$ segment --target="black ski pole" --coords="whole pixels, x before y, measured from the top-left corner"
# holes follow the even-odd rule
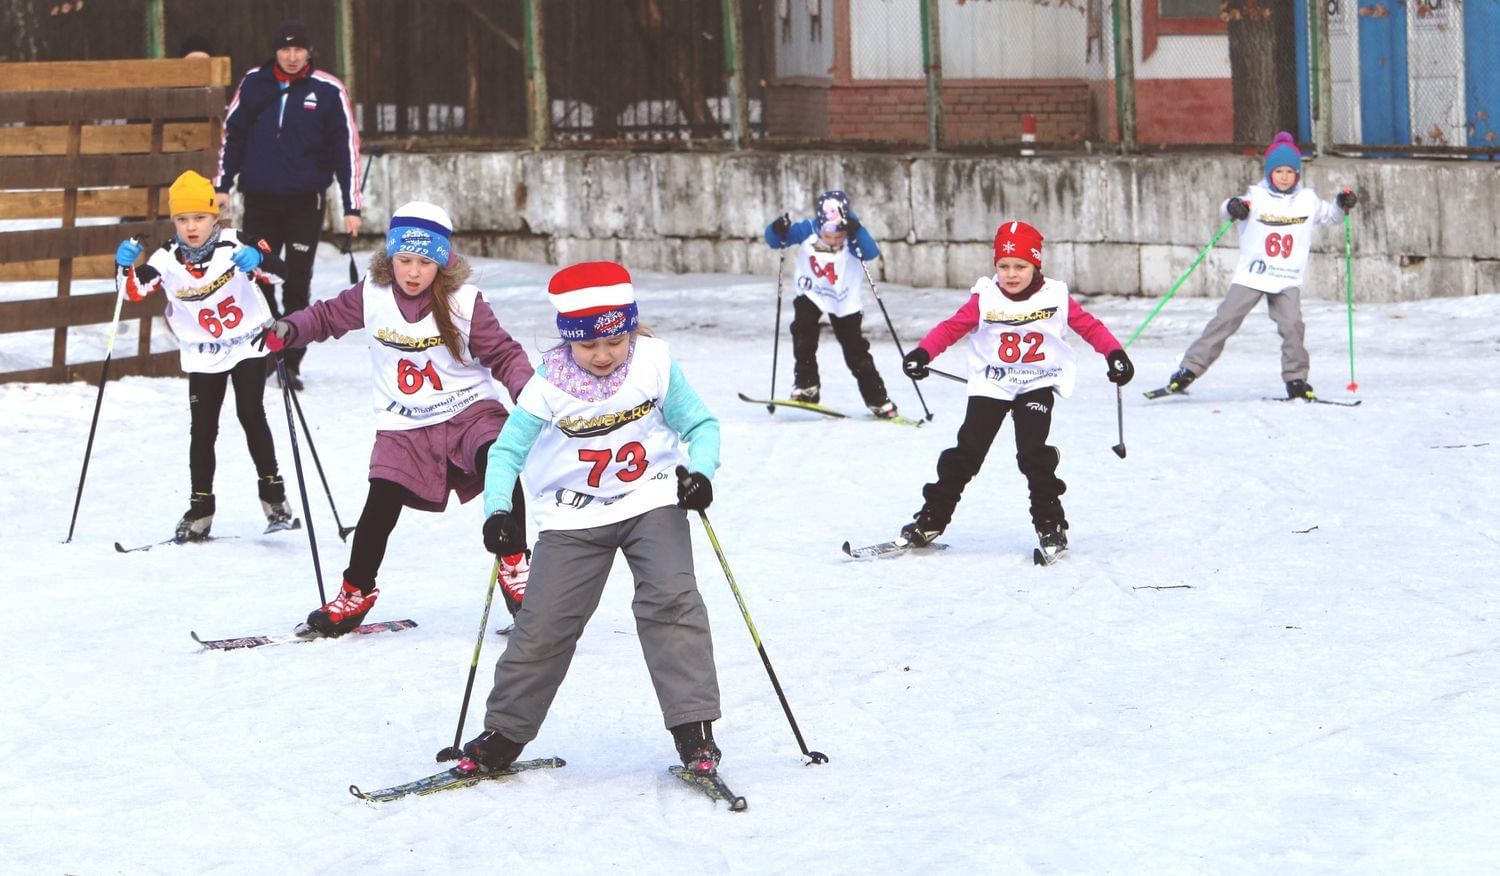
[[[344,526],[338,514],[327,479],[312,440],[310,431],[301,407],[296,390],[291,390],[291,399],[317,471],[329,502],[332,513],[335,519],[341,541],[347,541],[347,536],[355,530],[355,526]]]
[[[278,353],[277,360],[277,371],[283,394],[294,462],[312,557],[316,581],[319,593],[320,604],[327,604],[312,519],[296,434],[296,426],[293,416],[293,405],[289,379],[286,371],[284,358]]]
[[[773,360],[771,378],[771,386],[769,399],[775,399],[775,391],[779,345],[780,320],[782,308],[782,281],[785,257],[783,252],[779,259],[776,283],[776,313],[775,328],[773,336]],[[775,404],[766,404],[768,413],[775,414]]]
[[[1121,394],[1121,386],[1116,384],[1117,404],[1117,420],[1119,435],[1119,443],[1112,447],[1113,452],[1121,459],[1126,458],[1126,448],[1123,436],[1123,404]]]
[[[353,234],[347,234],[341,252],[349,256],[349,281],[352,286],[359,281],[358,268],[352,250]],[[370,170],[374,159],[379,153],[373,148],[369,153],[362,176],[360,187],[361,194],[365,190]]]
[[[904,360],[906,354],[897,334],[891,319],[866,264],[861,260],[861,266],[886,322],[899,353]],[[926,404],[916,380],[912,379],[914,389],[924,410],[925,417],[929,422],[935,417]]]
[[[716,554],[742,614],[803,755],[810,758],[812,764],[828,763],[827,755],[817,751],[810,751],[805,742],[740,592],[718,540],[704,511],[699,510],[700,519]]]
[[[462,758],[461,742],[466,713],[468,708],[482,646],[486,636],[488,620],[500,569],[500,559],[497,555],[490,577],[488,590],[478,636],[472,658],[457,724],[453,745],[438,752],[435,759],[440,763]]]
[[[107,337],[106,354],[102,364],[100,381],[86,446],[85,454],[76,493],[69,530],[64,543],[70,543],[74,533],[83,490],[102,405],[102,400],[108,377],[112,353],[124,300],[123,289],[117,288],[117,297],[111,326]],[[143,245],[145,237],[138,235],[131,239]]]

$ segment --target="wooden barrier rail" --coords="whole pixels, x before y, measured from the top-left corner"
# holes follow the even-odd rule
[[[212,177],[222,136],[225,88],[230,82],[229,58],[0,64],[0,220],[34,222],[38,227],[0,232],[0,282],[56,281],[55,297],[0,301],[0,338],[12,333],[53,329],[51,365],[0,373],[0,382],[97,380],[103,362],[68,363],[68,328],[108,324],[114,309],[114,294],[71,295],[73,282],[114,277],[113,251],[122,238],[142,234],[152,249],[175,233],[167,211],[167,188],[186,169]],[[139,320],[138,344],[133,356],[117,350],[111,359],[111,376],[180,374],[177,351],[150,353],[152,320],[163,312],[160,300],[124,306],[121,320]],[[121,218],[120,224],[77,225],[79,219]]]

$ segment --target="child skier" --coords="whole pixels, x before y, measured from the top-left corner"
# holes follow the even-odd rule
[[[1358,198],[1350,188],[1339,193],[1332,205],[1301,185],[1302,158],[1290,133],[1279,132],[1268,147],[1264,157],[1265,178],[1252,184],[1244,195],[1230,198],[1221,206],[1221,217],[1239,222],[1240,257],[1227,295],[1196,341],[1191,344],[1166,386],[1169,393],[1181,393],[1217,360],[1227,340],[1263,296],[1281,337],[1281,372],[1289,399],[1315,399],[1315,393],[1307,380],[1310,363],[1304,340],[1304,326],[1300,309],[1301,286],[1311,248],[1313,224],[1333,224],[1354,208]]]
[[[903,371],[914,379],[926,378],[930,361],[966,334],[970,336],[968,360],[969,398],[965,418],[958,431],[956,445],[939,455],[936,481],[923,487],[924,504],[900,533],[910,546],[927,546],[945,530],[966,485],[978,472],[1007,412],[1013,416],[1018,467],[1029,483],[1031,517],[1040,542],[1039,561],[1050,563],[1066,548],[1068,526],[1060,499],[1066,484],[1055,475],[1061,454],[1047,443],[1055,395],[1070,396],[1075,381],[1076,357],[1066,338],[1074,331],[1107,359],[1109,381],[1121,386],[1131,381],[1134,366],[1113,334],[1072,297],[1065,283],[1041,275],[1042,235],[1027,223],[1012,221],[1000,225],[994,240],[995,276],[978,279],[968,300],[951,317],[934,327],[903,360]]]
[[[863,400],[875,416],[893,420],[898,414],[875,367],[868,340],[863,336],[860,291],[865,274],[862,262],[877,259],[881,254],[873,238],[850,209],[849,200],[843,191],[831,190],[817,195],[815,219],[792,222],[786,213],[767,226],[764,239],[773,250],[797,246],[794,277],[796,288],[791,326],[794,361],[794,384],[791,399],[817,404],[821,397],[817,358],[821,315],[827,312],[835,337],[843,350],[845,363],[856,379]]]
[[[280,278],[258,270],[264,260],[268,268],[279,269],[279,263],[265,258],[262,249],[245,243],[239,231],[218,224],[219,211],[211,182],[194,171],[181,174],[169,188],[169,207],[177,234],[152,253],[144,266],[134,267],[144,248],[137,240],[123,240],[116,250],[117,284],[130,301],[139,301],[160,290],[166,299],[165,316],[180,345],[181,367],[188,376],[190,415],[190,507],[176,526],[176,542],[208,540],[216,508],[213,490],[219,418],[229,383],[233,383],[236,410],[258,476],[257,491],[268,522],[267,532],[291,528],[294,524],[277,464],[273,440],[262,404],[266,378],[263,354],[251,341],[272,322],[268,288]]]
[[[338,596],[308,616],[306,625],[313,633],[337,637],[359,626],[380,595],[375,580],[402,507],[441,512],[451,490],[463,504],[482,492],[488,451],[508,417],[491,377],[516,397],[534,371],[523,349],[499,324],[479,289],[468,283],[470,264],[452,249],[452,222],[443,208],[420,200],[401,206],[392,217],[384,251],[373,255],[366,278],[332,299],[317,302],[276,322],[263,339],[274,350],[337,338],[355,329],[365,328],[371,357],[377,432],[371,455],[368,496],[354,534],[349,561]],[[530,563],[520,534],[501,560],[500,583],[513,614],[523,596]]]
[[[712,500],[711,476],[718,467],[719,427],[670,356],[667,344],[638,327],[638,311],[628,270],[610,261],[567,266],[552,277],[548,289],[563,343],[548,350],[491,452],[485,494],[488,517],[483,528],[485,549],[500,556],[521,548],[521,512],[512,504],[513,486],[523,470],[538,528],[530,586],[506,649],[496,665],[494,686],[488,698],[483,733],[463,746],[465,756],[490,771],[510,765],[536,734],[565,675],[584,625],[597,607],[617,550],[623,552],[635,579],[633,605],[640,642],[664,718],[685,767],[711,773],[721,758],[710,724],[721,715],[709,620],[695,578],[686,510],[704,510]]]

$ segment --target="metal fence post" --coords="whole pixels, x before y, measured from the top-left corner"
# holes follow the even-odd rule
[[[149,0],[146,10],[146,54],[147,58],[160,59],[165,57],[165,23],[164,0]]]
[[[748,101],[744,77],[743,42],[741,38],[741,0],[721,0],[725,42],[724,48],[726,76],[730,101],[731,123],[731,141],[734,149],[741,149],[748,132]]]
[[[1315,1],[1308,4],[1308,23],[1311,39],[1311,55],[1315,59],[1311,98],[1312,114],[1312,131],[1315,153],[1320,156],[1328,154],[1332,147],[1333,114],[1331,60],[1328,3]]]
[[[529,145],[534,151],[544,148],[550,143],[550,105],[547,94],[543,25],[543,0],[524,0],[525,52],[527,87]]]
[[[348,95],[355,95],[356,66],[354,58],[354,19],[352,5],[354,0],[337,0],[335,16],[335,38],[339,54],[339,76],[344,81]]]
[[[1131,0],[1113,0],[1114,61],[1116,94],[1116,118],[1120,139],[1120,152],[1125,153],[1136,152],[1136,119],[1133,40],[1134,20]]]
[[[942,62],[939,0],[920,0],[923,61],[926,80],[926,94],[929,140],[929,150],[938,151],[943,144],[943,115],[941,91],[942,73]]]

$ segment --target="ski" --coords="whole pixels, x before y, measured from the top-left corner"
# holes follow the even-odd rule
[[[1272,401],[1304,401],[1313,403],[1346,407],[1353,407],[1362,404],[1363,399],[1358,399],[1350,401],[1341,401],[1319,398],[1295,398],[1273,397],[1266,397],[1265,400]]]
[[[156,547],[172,545],[200,544],[214,541],[238,539],[238,536],[210,536],[201,539],[181,540],[174,537],[160,542],[150,543],[133,547],[126,547],[120,542],[115,542],[114,546],[117,552],[122,553],[141,552],[148,551]]]
[[[898,556],[913,551],[922,552],[930,550],[935,551],[940,551],[948,549],[948,544],[934,542],[920,546],[912,544],[903,538],[857,548],[851,546],[850,541],[845,541],[842,546],[843,552],[852,558],[861,559]]]
[[[1164,386],[1159,388],[1146,391],[1142,394],[1148,399],[1155,399],[1171,395],[1183,395],[1187,394],[1185,390],[1174,390],[1169,386]]]
[[[525,771],[546,768],[560,768],[567,764],[562,758],[548,757],[514,762],[504,769],[491,771],[466,758],[450,769],[415,781],[369,792],[363,791],[356,785],[349,785],[349,792],[355,797],[370,802],[388,802],[410,796],[424,796],[443,791],[472,786],[488,780],[504,779]]]
[[[729,806],[730,811],[745,811],[748,806],[746,799],[732,792],[717,771],[701,772],[689,769],[681,765],[669,765],[669,772],[702,791],[712,799],[726,802]]]
[[[1065,556],[1067,555],[1068,549],[1064,547],[1058,549],[1050,554],[1039,547],[1033,549],[1033,557],[1034,565],[1041,566],[1049,566],[1055,564]]]
[[[192,638],[206,650],[216,650],[225,651],[291,643],[313,641],[330,637],[313,632],[303,624],[299,624],[294,632],[290,634],[273,636],[251,636],[225,639],[207,640],[200,638],[195,631],[191,632]],[[419,625],[413,620],[406,620],[378,622],[365,624],[344,635],[365,635],[387,631],[397,631],[409,629]]]
[[[789,399],[757,399],[750,397],[743,393],[738,393],[739,398],[745,402],[754,404],[787,407],[818,413],[831,418],[842,419],[855,419],[844,413],[818,404]],[[868,419],[902,425],[918,427],[923,426],[923,421],[915,420],[899,415],[889,418],[876,417],[872,415]]]
[[[269,523],[263,534],[270,534],[278,532],[299,530],[303,527],[300,518],[293,518],[289,521]]]

